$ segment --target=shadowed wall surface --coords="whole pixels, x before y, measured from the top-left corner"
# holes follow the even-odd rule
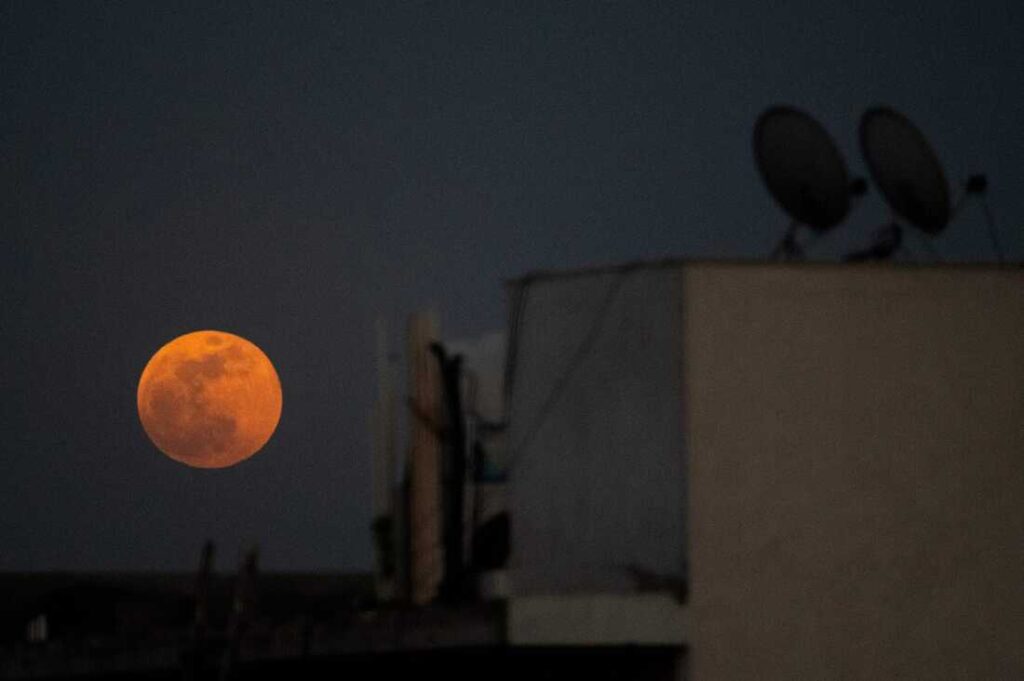
[[[674,589],[685,576],[685,487],[680,374],[680,269],[639,267],[540,277],[516,283],[516,321],[511,333],[509,445],[507,466],[510,483],[513,588],[516,595],[559,594],[570,592],[618,593],[656,589],[649,582],[663,582]]]

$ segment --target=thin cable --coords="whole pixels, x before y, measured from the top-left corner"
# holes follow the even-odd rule
[[[571,357],[565,370],[553,386],[533,422],[517,446],[513,448],[506,467],[506,473],[514,469],[524,451],[541,428],[575,373],[599,336],[612,303],[631,270],[626,269],[620,272],[610,286],[586,335]]]
[[[953,222],[966,205],[968,199],[971,193],[964,191],[956,199],[953,203],[947,222],[947,225]]]
[[[509,336],[507,341],[506,361],[503,374],[503,420],[506,424],[509,419],[509,409],[517,365],[518,355],[519,333],[530,287],[530,282],[519,283],[513,294],[514,298],[511,308]]]
[[[1004,256],[998,236],[998,233],[994,219],[987,200],[983,199],[980,201],[986,219],[989,235],[999,263],[1002,264],[1005,262]]]

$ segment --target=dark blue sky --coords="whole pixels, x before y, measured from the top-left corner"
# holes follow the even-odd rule
[[[389,318],[396,341],[406,313],[434,303],[450,338],[502,328],[506,314],[501,280],[530,270],[669,256],[759,258],[770,250],[786,222],[760,183],[750,152],[751,125],[764,107],[785,102],[811,111],[835,135],[854,174],[866,172],[856,147],[856,122],[865,107],[885,102],[907,113],[929,135],[952,180],[984,169],[1006,252],[1024,253],[1024,4],[1008,2],[856,3],[640,3],[258,3],[216,6],[125,2],[0,3],[0,274],[1,280],[0,569],[192,569],[206,536],[220,541],[223,568],[233,561],[240,541],[260,541],[268,568],[364,568],[370,565],[368,414],[373,393],[372,324],[378,313]],[[262,347],[277,365],[286,398],[280,429],[265,451],[235,469],[190,470],[160,455],[147,441],[135,415],[135,383],[150,354],[172,337],[202,327],[243,334]],[[829,260],[865,241],[886,214],[875,191],[814,255]],[[946,259],[985,260],[992,256],[977,209],[968,211],[935,245]]]

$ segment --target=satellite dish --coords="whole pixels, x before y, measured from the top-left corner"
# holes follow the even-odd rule
[[[894,212],[922,231],[930,235],[939,234],[948,224],[951,216],[950,193],[949,186],[941,165],[923,133],[904,116],[889,107],[871,108],[862,115],[859,132],[861,149],[872,177]]]
[[[863,183],[851,183],[843,157],[828,132],[814,119],[804,112],[788,106],[774,106],[763,112],[756,122],[754,133],[754,154],[759,171],[769,191],[784,210],[798,223],[806,225],[818,232],[824,232],[834,227],[844,219],[849,212],[851,193],[862,193]]]

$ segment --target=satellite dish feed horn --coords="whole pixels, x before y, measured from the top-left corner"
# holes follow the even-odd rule
[[[849,213],[852,196],[861,196],[866,189],[866,183],[860,178],[851,181],[843,157],[828,132],[808,114],[789,106],[774,106],[762,112],[755,125],[753,143],[755,160],[760,174],[768,190],[780,206],[792,219],[790,226],[772,254],[773,258],[797,259],[803,257],[803,248],[796,239],[799,226],[804,225],[820,235],[837,226]]]

